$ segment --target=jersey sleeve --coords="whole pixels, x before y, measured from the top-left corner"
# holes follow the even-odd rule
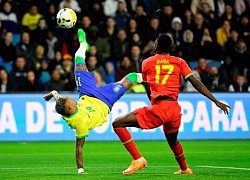
[[[181,61],[181,68],[180,72],[182,76],[186,79],[187,79],[191,76],[193,75],[192,71],[186,62],[186,60],[185,62],[182,58]]]
[[[75,127],[76,133],[76,138],[78,139],[83,138],[88,136],[88,127],[86,123],[85,122],[87,121],[79,121],[76,125],[76,129]]]

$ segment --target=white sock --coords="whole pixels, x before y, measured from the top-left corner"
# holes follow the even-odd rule
[[[136,73],[137,75],[137,83],[142,83],[143,81],[142,77],[142,73]]]
[[[86,50],[86,45],[84,43],[80,43],[80,47],[78,49],[75,54],[75,57],[82,57],[85,61],[86,54],[85,56]]]

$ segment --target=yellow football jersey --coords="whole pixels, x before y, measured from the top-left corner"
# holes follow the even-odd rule
[[[75,113],[68,117],[64,116],[62,117],[71,128],[76,130],[76,138],[80,138],[87,137],[88,135],[88,131],[96,127],[100,126],[105,122],[107,121],[106,117],[109,113],[110,112],[109,108],[105,103],[100,100],[96,98],[90,97],[86,95],[80,97],[78,103],[78,107]]]

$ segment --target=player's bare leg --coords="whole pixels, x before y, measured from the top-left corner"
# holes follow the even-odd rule
[[[135,142],[133,140],[131,135],[127,129],[125,128],[128,127],[135,127],[139,128],[140,127],[138,123],[134,114],[135,113],[127,113],[129,114],[120,117],[115,120],[112,124],[115,132],[118,136],[123,144],[127,150],[131,155],[133,159],[131,165],[125,170],[123,172],[124,175],[130,175],[143,168],[147,166],[147,162],[144,157],[142,157],[139,151],[136,146]]]
[[[185,174],[189,175],[192,174],[192,170],[189,168],[188,167],[185,158],[183,148],[181,144],[177,139],[178,133],[178,131],[174,133],[167,133],[164,130],[165,136],[170,147],[175,156],[177,162],[178,162],[180,169],[177,171],[173,173],[176,174]]]

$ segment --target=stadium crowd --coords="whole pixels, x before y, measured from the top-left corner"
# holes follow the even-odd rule
[[[154,53],[153,48],[154,41],[160,33],[171,33],[174,40],[172,54],[185,59],[193,70],[194,75],[198,78],[212,91],[250,92],[250,0],[117,0],[48,0],[44,1],[26,0],[19,1],[15,0],[0,0],[0,85],[0,93],[56,90],[61,91],[76,91],[73,70],[73,62],[74,54],[79,45],[77,38],[77,29],[81,28],[87,33],[87,39],[91,46],[90,51],[87,55],[86,62],[89,70],[94,72],[97,86],[101,86],[107,83],[119,80],[129,72],[140,72],[142,61]],[[77,13],[78,21],[75,27],[70,29],[62,29],[57,26],[56,17],[58,10],[65,7],[71,8]],[[189,92],[195,91],[190,84],[182,80],[182,91]],[[132,86],[131,92],[146,92],[142,85]]]

